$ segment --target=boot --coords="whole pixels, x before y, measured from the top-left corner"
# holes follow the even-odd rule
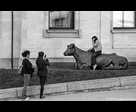
[[[97,66],[96,63],[93,67],[93,70],[96,70]]]

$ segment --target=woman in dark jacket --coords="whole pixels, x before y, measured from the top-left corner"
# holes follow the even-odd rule
[[[48,71],[47,66],[51,65],[49,64],[49,60],[47,59],[43,59],[47,57],[45,56],[44,58],[44,52],[39,52],[38,55],[38,60],[37,58],[36,63],[38,70],[37,75],[39,76],[40,80],[40,87],[41,85],[40,94],[40,99],[46,98],[43,96],[44,87],[47,77]]]
[[[27,100],[29,100],[29,97],[26,96],[27,90],[27,88],[29,84],[31,75],[32,75],[34,68],[34,67],[30,61],[29,60],[30,55],[30,51],[24,51],[22,54],[22,55],[24,58],[22,62],[23,70],[24,81],[24,85],[22,93],[22,99]]]

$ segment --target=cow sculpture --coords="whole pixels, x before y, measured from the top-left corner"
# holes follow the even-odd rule
[[[99,69],[106,70],[124,70],[128,68],[128,60],[124,57],[116,55],[118,54],[112,53],[114,54],[102,54],[96,58],[97,65]],[[75,44],[71,44],[67,46],[67,50],[64,52],[64,56],[73,56],[75,58],[76,62],[75,67],[80,70],[92,70],[92,58],[93,52],[87,51],[82,50],[76,47]]]

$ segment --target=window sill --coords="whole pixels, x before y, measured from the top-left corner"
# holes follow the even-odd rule
[[[77,30],[45,30],[49,33],[77,33],[79,31]]]
[[[110,32],[115,33],[136,33],[136,29],[114,29]]]
[[[79,30],[44,30],[44,37],[47,38],[79,38],[80,37],[79,33],[80,34]]]

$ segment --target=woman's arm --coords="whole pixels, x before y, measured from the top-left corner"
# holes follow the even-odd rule
[[[93,41],[93,46],[96,47],[99,45],[98,39],[95,43]]]
[[[89,48],[88,52],[94,52],[94,47],[90,49]]]
[[[46,66],[50,66],[49,60],[47,59],[44,61]]]

